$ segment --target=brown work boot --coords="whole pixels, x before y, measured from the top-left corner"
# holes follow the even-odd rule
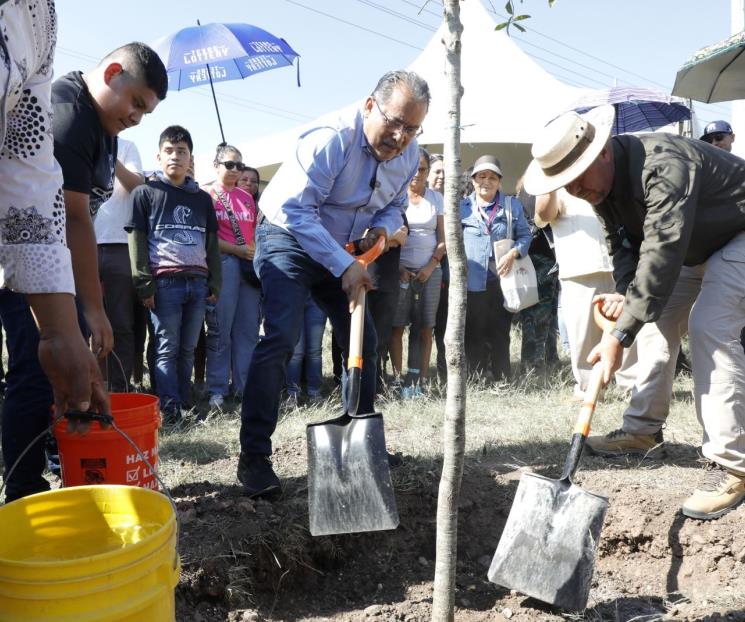
[[[664,457],[663,439],[661,430],[654,434],[642,435],[633,434],[626,432],[622,429],[617,429],[603,436],[591,436],[587,438],[586,445],[589,453],[608,457],[630,455],[651,458],[660,458]]]
[[[745,474],[734,473],[717,464],[712,462],[708,467],[701,484],[683,504],[682,511],[685,516],[702,520],[709,520],[719,518],[739,504],[745,497]]]

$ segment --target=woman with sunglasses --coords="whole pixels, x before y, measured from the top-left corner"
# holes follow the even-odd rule
[[[222,409],[225,397],[229,392],[229,382],[232,376],[232,393],[241,398],[253,351],[258,341],[261,291],[252,263],[255,249],[254,236],[257,210],[252,196],[236,185],[244,168],[240,151],[231,145],[220,144],[217,149],[214,164],[217,178],[210,189],[217,218],[223,284],[220,297],[216,303],[207,307],[207,382],[210,409]]]

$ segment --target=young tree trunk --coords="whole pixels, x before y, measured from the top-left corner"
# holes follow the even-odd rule
[[[447,395],[444,426],[443,466],[438,496],[436,554],[432,617],[434,622],[451,622],[454,618],[455,579],[456,573],[458,501],[464,462],[466,398],[466,385],[467,373],[464,348],[464,340],[466,309],[466,262],[459,206],[461,191],[460,106],[462,91],[460,79],[460,61],[462,24],[459,15],[459,0],[444,0],[444,16],[448,29],[444,44],[446,52],[445,78],[448,86],[448,123],[451,130],[444,147],[445,181],[445,225],[447,252],[450,271],[448,317],[445,338],[447,369]]]

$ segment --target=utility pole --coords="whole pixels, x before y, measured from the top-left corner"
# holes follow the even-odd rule
[[[737,100],[732,102],[731,107],[731,123],[736,137],[732,151],[737,155],[741,157],[745,157],[745,100]],[[745,0],[731,0],[731,34],[735,34],[745,30]]]

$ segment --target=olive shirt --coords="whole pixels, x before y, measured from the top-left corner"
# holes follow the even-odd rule
[[[606,199],[594,209],[604,229],[613,260],[616,289],[626,297],[623,311],[616,324],[617,329],[635,336],[643,325],[659,318],[673,290],[682,266],[700,265],[745,228],[745,160],[705,142],[662,133],[636,135],[621,135],[612,138],[615,174],[611,191]]]

